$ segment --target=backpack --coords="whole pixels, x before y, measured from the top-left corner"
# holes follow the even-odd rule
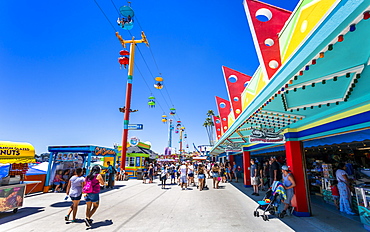
[[[83,193],[92,193],[93,189],[92,182],[93,181],[86,178],[85,184],[82,190]]]

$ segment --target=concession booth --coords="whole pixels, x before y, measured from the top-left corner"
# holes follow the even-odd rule
[[[74,169],[79,168],[86,168],[86,174],[88,174],[93,163],[100,161],[103,158],[109,157],[113,162],[112,164],[116,163],[117,150],[113,148],[102,147],[98,146],[88,145],[77,145],[75,146],[49,146],[48,151],[50,152],[47,172],[44,190],[44,192],[49,192],[53,185],[53,181],[55,176],[58,171],[69,169],[73,171]]]
[[[10,142],[6,141],[0,141],[0,212],[8,211],[12,209],[15,214],[17,212],[19,207],[22,207],[26,189],[26,184],[34,184],[39,181],[24,181],[26,172],[27,172],[29,163],[36,163],[34,158],[35,154],[34,148],[31,144],[27,143]]]

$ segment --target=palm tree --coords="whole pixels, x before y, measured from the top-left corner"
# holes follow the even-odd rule
[[[203,124],[203,125],[206,129],[209,140],[209,143],[212,147],[214,143],[213,136],[213,130],[214,124],[212,118],[213,115],[214,117],[214,113],[213,110],[208,110],[207,115],[207,117],[204,123]]]

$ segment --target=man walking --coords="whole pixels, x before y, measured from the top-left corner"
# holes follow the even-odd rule
[[[251,183],[252,187],[253,185],[253,189],[254,191],[252,195],[260,196],[259,195],[258,183],[258,179],[257,175],[258,175],[257,165],[256,165],[254,160],[252,159],[251,158],[250,163],[251,163],[250,167]]]
[[[108,168],[106,173],[108,174],[108,183],[107,188],[112,188],[113,190],[114,182],[114,176],[117,171],[116,170],[110,163],[110,161],[107,162]]]
[[[185,162],[182,162],[182,165],[180,166],[178,172],[179,170],[180,176],[180,181],[182,190],[188,189],[187,188],[187,179],[188,167],[187,167]]]
[[[277,161],[275,156],[273,156],[271,157],[270,174],[270,187],[274,181],[280,181],[282,177],[281,176],[281,171],[280,166]]]

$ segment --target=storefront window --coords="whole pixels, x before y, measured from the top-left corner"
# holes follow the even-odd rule
[[[136,166],[139,167],[140,165],[140,157],[136,157]]]
[[[135,165],[135,157],[129,157],[129,167],[134,167]]]

